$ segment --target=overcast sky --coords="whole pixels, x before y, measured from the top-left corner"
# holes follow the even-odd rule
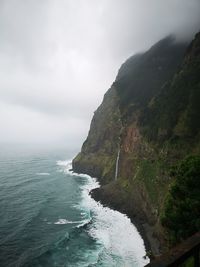
[[[158,40],[171,33],[176,33],[180,39],[191,38],[200,28],[200,0],[170,0],[166,1],[160,0],[0,0],[0,127],[0,142],[50,143],[54,144],[61,143],[78,148],[86,137],[93,113],[101,102],[104,94],[114,80],[120,65],[130,56],[137,52],[145,50]]]

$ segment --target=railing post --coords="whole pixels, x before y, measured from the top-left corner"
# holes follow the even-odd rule
[[[193,267],[200,267],[200,232],[198,232],[180,244],[173,248],[165,254],[156,258],[147,265],[145,266],[152,267],[172,267],[182,266],[188,259],[193,260]]]

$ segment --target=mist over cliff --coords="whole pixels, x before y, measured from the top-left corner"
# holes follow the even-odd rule
[[[170,224],[163,226],[161,220],[170,186],[176,179],[171,176],[169,169],[188,155],[200,155],[200,135],[199,114],[200,90],[199,85],[200,63],[200,34],[197,34],[192,42],[177,42],[173,36],[168,36],[157,43],[144,53],[137,54],[131,57],[122,65],[114,82],[105,95],[102,103],[95,112],[92,120],[88,136],[82,147],[81,151],[73,161],[73,169],[77,172],[86,173],[98,178],[102,186],[98,189],[92,191],[92,196],[103,203],[124,212],[130,216],[143,234],[153,253],[158,254],[169,246],[168,240],[171,235],[176,243],[181,237],[175,232],[170,232]],[[199,229],[191,226],[191,231],[181,236],[184,237]],[[116,165],[118,170],[116,180]]]

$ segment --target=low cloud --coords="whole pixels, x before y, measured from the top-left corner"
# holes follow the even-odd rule
[[[139,51],[143,51],[160,39],[172,33],[176,34],[179,40],[191,39],[200,27],[200,0],[170,0],[166,2],[158,0],[147,1],[143,0],[60,0],[1,0],[0,5],[0,92],[1,107],[0,120],[2,129],[1,134],[1,141],[26,142],[68,142],[72,145],[81,143],[86,136],[93,113],[102,100],[103,95],[112,83],[122,62],[128,57]]]

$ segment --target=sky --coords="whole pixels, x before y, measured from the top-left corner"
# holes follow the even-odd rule
[[[101,102],[104,94],[114,81],[120,66],[127,58],[136,53],[147,49],[156,42],[169,34],[174,33],[180,41],[191,38],[200,30],[200,0],[170,0],[166,1],[158,0],[0,0],[0,123],[1,127],[0,136],[0,143],[46,144],[51,145],[62,144],[79,149],[87,135],[93,114]]]

